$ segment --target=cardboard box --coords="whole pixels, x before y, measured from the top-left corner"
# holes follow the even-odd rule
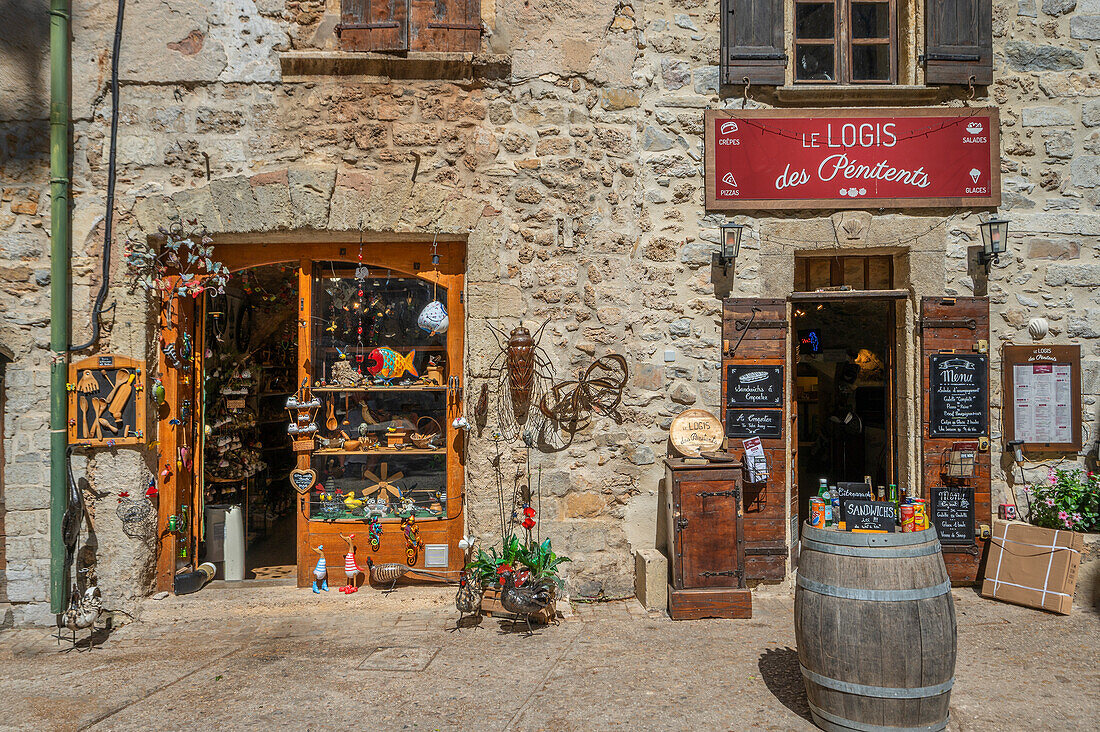
[[[1066,615],[1070,614],[1084,542],[1083,535],[1071,531],[1048,529],[1024,523],[995,520],[981,592],[982,596]]]

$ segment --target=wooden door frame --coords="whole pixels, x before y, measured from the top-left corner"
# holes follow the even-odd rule
[[[434,241],[441,262],[436,269],[432,264],[433,239],[421,237],[411,241],[407,234],[384,240],[373,234],[370,241],[362,240],[363,263],[375,268],[389,269],[398,274],[436,283],[447,292],[447,311],[452,314],[447,333],[448,369],[464,383],[466,241],[452,237]],[[320,236],[314,240],[298,240],[290,237],[274,236],[267,242],[243,240],[238,236],[215,237],[214,256],[232,272],[273,264],[297,264],[299,309],[298,342],[298,383],[304,376],[312,377],[308,370],[311,348],[311,322],[313,263],[319,261],[357,263],[360,243],[342,235]],[[448,553],[450,565],[461,564],[461,554],[454,550],[463,532],[462,519],[465,502],[465,457],[463,433],[451,427],[451,420],[462,413],[463,405],[459,399],[448,403],[448,413],[443,428],[448,433],[447,484],[449,499],[447,503],[448,543],[455,545]],[[160,590],[172,590],[177,546],[175,535],[167,532],[167,517],[177,509],[178,503],[173,496],[161,502],[159,529],[162,543],[158,564],[157,585]],[[298,499],[297,504],[297,550],[299,585],[311,566],[301,559],[307,556],[309,531],[308,502]],[[194,507],[201,504],[201,481],[191,477],[193,551],[197,552],[198,531],[201,519]],[[167,455],[175,455],[175,439],[164,441],[169,432],[165,419],[160,426],[161,439],[158,469]],[[201,378],[203,365],[197,338],[191,373],[192,386]],[[179,396],[165,379],[166,400],[173,414],[178,408]],[[161,312],[161,333],[168,338],[177,338],[177,332],[166,322],[164,307]],[[330,568],[342,568],[341,556],[327,557]],[[168,366],[160,353],[160,374],[166,374]],[[347,530],[342,524],[336,523],[332,531]],[[196,430],[201,432],[201,419],[195,418]],[[340,547],[333,542],[334,553]]]

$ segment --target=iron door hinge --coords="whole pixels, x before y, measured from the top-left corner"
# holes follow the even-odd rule
[[[696,492],[695,496],[704,498],[707,497],[740,497],[740,490],[735,488],[736,489],[732,489],[721,491],[706,491]]]
[[[788,323],[786,319],[772,320],[762,319],[752,320],[749,318],[735,320],[735,331],[740,332],[745,330],[749,327],[750,323],[753,328],[768,329],[766,328],[781,329],[786,329]]]
[[[920,318],[919,325],[921,330],[928,328],[966,328],[973,331],[977,329],[977,324],[974,318],[945,319],[925,318]]]
[[[739,570],[711,571],[700,572],[698,576],[705,577],[733,576],[741,578],[742,574],[742,570],[738,569]]]

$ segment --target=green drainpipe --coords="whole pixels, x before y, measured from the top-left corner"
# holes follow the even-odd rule
[[[70,77],[71,57],[69,0],[50,0],[50,64],[51,86],[50,123],[51,306],[51,346],[53,361],[51,366],[50,461],[50,600],[52,613],[63,612],[67,589],[65,585],[65,550],[61,527],[67,503],[66,451],[67,447],[67,376],[71,305],[70,276],[71,236],[69,156],[71,117],[70,100]]]

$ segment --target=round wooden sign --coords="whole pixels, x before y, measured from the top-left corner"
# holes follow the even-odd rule
[[[699,457],[702,451],[713,452],[721,450],[724,435],[720,419],[705,409],[689,409],[679,414],[672,422],[670,428],[670,440],[674,449],[684,457]]]

